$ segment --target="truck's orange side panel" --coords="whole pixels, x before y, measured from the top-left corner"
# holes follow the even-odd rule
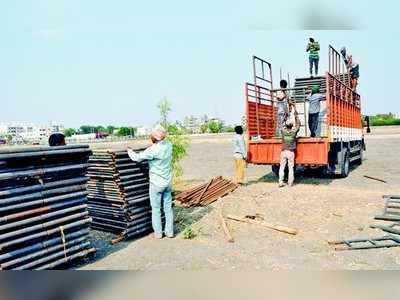
[[[328,164],[328,158],[329,144],[326,138],[299,138],[297,142],[297,146],[295,162],[296,164],[307,165],[324,165]],[[249,141],[248,146],[248,162],[256,164],[280,164],[280,155],[282,147],[281,139],[266,139],[268,140],[254,141]]]
[[[270,138],[274,136],[275,130],[275,120],[276,110],[270,105],[258,103],[247,101],[247,115],[248,129],[250,136],[258,136],[257,125],[257,112],[258,110],[259,133],[260,137],[264,138]]]

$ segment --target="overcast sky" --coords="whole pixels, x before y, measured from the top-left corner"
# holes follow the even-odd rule
[[[253,54],[265,58],[273,64],[275,86],[278,82],[280,66],[293,77],[308,75],[308,62],[305,47],[308,39],[311,35],[321,43],[320,72],[327,71],[328,44],[338,47],[346,46],[360,65],[360,81],[359,90],[363,98],[363,113],[400,112],[398,96],[393,87],[397,86],[397,74],[400,64],[397,58],[400,52],[399,31],[391,22],[397,22],[396,13],[400,8],[395,0],[391,6],[383,5],[383,1],[366,5],[368,1],[352,1],[351,5],[344,1],[286,1],[280,1],[273,6],[266,4],[270,1],[190,1],[102,1],[51,0],[20,1],[16,0],[0,3],[1,69],[0,76],[1,122],[18,121],[41,123],[60,122],[69,127],[76,127],[83,124],[104,125],[151,125],[158,120],[157,102],[165,96],[172,102],[171,120],[182,119],[187,115],[207,115],[219,117],[232,124],[239,122],[244,112],[243,82],[252,80],[251,58]]]

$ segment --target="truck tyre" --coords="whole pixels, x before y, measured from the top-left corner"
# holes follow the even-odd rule
[[[348,176],[350,171],[350,162],[349,151],[346,150],[344,154],[344,157],[341,163],[341,177],[344,178]]]
[[[272,165],[272,171],[275,175],[275,176],[279,178],[279,170],[280,166],[278,165]]]
[[[359,153],[360,157],[360,158],[355,161],[357,163],[355,164],[361,165],[363,160],[363,149],[361,149]]]

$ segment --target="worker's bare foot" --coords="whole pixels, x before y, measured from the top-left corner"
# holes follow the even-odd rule
[[[281,188],[285,186],[285,184],[283,183],[279,183],[278,187]]]

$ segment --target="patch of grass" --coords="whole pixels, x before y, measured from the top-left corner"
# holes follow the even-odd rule
[[[188,226],[183,230],[182,235],[183,239],[192,239],[196,237],[196,234],[193,229],[189,226]]]
[[[370,124],[373,126],[387,126],[396,125],[400,125],[400,119],[399,119],[392,117],[387,117],[371,116],[370,119]]]

